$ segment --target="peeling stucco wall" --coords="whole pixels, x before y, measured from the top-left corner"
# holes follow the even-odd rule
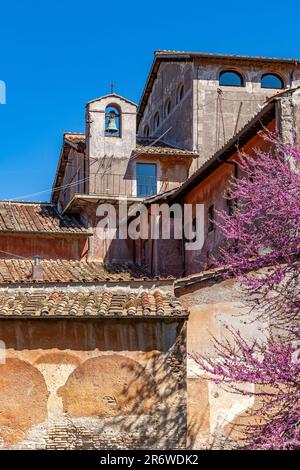
[[[0,337],[6,346],[6,362],[0,365],[0,442],[3,449],[74,449],[99,448],[106,449],[123,448],[185,448],[186,430],[186,372],[185,321],[129,320],[51,320],[36,319],[32,320],[2,319],[0,323]]]
[[[256,62],[244,60],[222,59],[216,57],[215,60],[203,58],[188,62],[164,62],[160,64],[151,92],[138,129],[138,135],[142,137],[145,124],[150,125],[150,135],[160,135],[167,131],[164,139],[171,144],[197,151],[199,158],[193,161],[190,172],[194,171],[229,140],[236,132],[258,112],[266,99],[274,94],[276,90],[261,87],[261,76],[266,73],[275,73],[283,79],[286,88],[296,86],[299,82],[299,72],[293,64],[271,63],[258,60]],[[241,74],[244,80],[244,86],[220,86],[219,81],[220,71],[232,70]],[[185,100],[176,105],[176,91],[179,83],[184,83],[186,92]],[[170,96],[172,103],[172,112],[166,117],[163,109],[165,101]],[[153,123],[154,116],[157,111],[160,115],[160,126],[156,130]]]
[[[243,300],[241,288],[238,284],[230,280],[215,282],[204,282],[199,285],[184,289],[178,294],[180,301],[190,309],[190,314],[187,331],[187,348],[188,356],[187,379],[188,407],[188,447],[197,449],[229,447],[234,446],[238,438],[235,424],[239,423],[244,413],[254,406],[254,398],[250,395],[242,396],[232,392],[221,384],[215,384],[209,381],[190,354],[197,353],[203,356],[217,359],[218,355],[214,347],[214,338],[222,342],[226,340],[232,341],[230,329],[239,330],[245,340],[250,341],[255,339],[265,341],[269,334],[269,325],[255,319],[255,312],[251,312]],[[253,392],[255,384],[244,384],[245,391]]]
[[[150,129],[150,136],[155,137],[161,137],[167,143],[187,149],[193,150],[193,134],[192,130],[193,122],[192,106],[193,100],[193,85],[192,74],[193,67],[191,63],[187,62],[181,62],[179,63],[165,63],[161,64],[158,74],[153,86],[146,109],[138,128],[138,134],[140,137],[144,136],[144,129],[147,124]],[[184,98],[177,104],[176,95],[179,84],[184,84]],[[164,109],[164,105],[167,99],[171,99],[171,111],[169,115],[165,116]],[[154,123],[154,115],[158,112],[160,116],[160,125],[156,129]]]

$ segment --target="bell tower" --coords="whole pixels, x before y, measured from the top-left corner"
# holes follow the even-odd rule
[[[128,161],[132,152],[136,146],[136,119],[137,105],[134,103],[114,93],[112,93],[91,101],[87,103],[86,118],[87,157],[94,159],[108,158]]]

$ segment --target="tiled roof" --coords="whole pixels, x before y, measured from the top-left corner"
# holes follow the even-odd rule
[[[106,289],[102,291],[91,290],[73,291],[53,291],[31,289],[30,291],[11,291],[0,292],[0,318],[73,318],[150,318],[187,317],[188,312],[173,295],[159,291],[142,291]]]
[[[79,143],[85,144],[85,134],[83,133],[79,133],[65,132],[64,135],[65,141],[76,144]]]
[[[150,275],[140,267],[132,263],[116,263],[108,265],[98,262],[66,260],[41,260],[40,263],[43,275],[43,280],[37,281],[33,281],[32,277],[33,267],[33,260],[27,259],[0,259],[0,284],[39,283],[77,283],[100,282],[104,281],[111,282],[138,280],[144,280],[151,279]]]
[[[163,155],[179,157],[195,157],[197,156],[196,152],[190,151],[191,150],[182,149],[172,146],[162,141],[158,141],[153,143],[154,139],[143,139],[139,138],[137,143],[135,152],[139,154],[146,155]]]
[[[0,201],[0,232],[31,232],[48,233],[71,234],[86,234],[87,230],[76,216],[60,215],[55,206],[49,203],[14,202]]]
[[[187,288],[197,284],[205,283],[207,281],[211,281],[215,282],[221,279],[226,272],[226,266],[222,266],[192,274],[188,276],[176,279],[174,283],[174,287],[175,291],[179,291],[181,289]]]

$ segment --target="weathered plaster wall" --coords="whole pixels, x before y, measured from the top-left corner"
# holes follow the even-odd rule
[[[88,245],[88,237],[79,237],[67,235],[58,236],[42,235],[37,233],[33,234],[6,234],[2,233],[0,236],[0,258],[12,258],[15,256],[21,256],[32,258],[36,255],[40,255],[42,258],[49,259],[72,259],[79,260],[87,255]]]
[[[163,139],[167,142],[199,152],[199,158],[194,161],[190,169],[191,174],[195,170],[221,147],[255,114],[259,111],[266,98],[275,94],[277,90],[262,88],[260,83],[262,75],[266,73],[274,73],[282,77],[285,87],[296,86],[299,82],[299,73],[292,64],[271,63],[260,61],[255,62],[230,59],[205,59],[201,58],[190,62],[167,62],[160,65],[150,96],[138,129],[138,135],[142,136],[145,124],[150,125],[150,135],[161,135],[168,130]],[[244,86],[240,87],[219,85],[219,73],[224,70],[233,70],[239,72],[244,79]],[[185,99],[176,106],[176,93],[177,87],[182,81],[185,85],[186,93]],[[165,101],[170,96],[173,106],[172,112],[165,118],[163,110]],[[155,130],[153,120],[156,112],[160,113],[161,120],[159,128]]]
[[[230,281],[210,282],[208,281],[185,289],[178,293],[181,302],[190,308],[190,314],[187,331],[188,368],[187,373],[188,401],[188,445],[194,449],[207,448],[219,448],[223,446],[229,447],[233,445],[231,440],[235,441],[239,435],[239,429],[232,425],[240,424],[246,411],[254,407],[254,398],[246,395],[242,396],[231,392],[222,385],[213,384],[205,379],[196,362],[188,354],[196,353],[216,359],[218,355],[214,347],[213,338],[223,342],[227,339],[232,342],[232,337],[228,328],[239,330],[244,338],[249,341],[254,339],[264,341],[268,336],[269,326],[256,320],[254,312],[250,313],[242,298],[240,286]],[[245,391],[254,392],[254,384],[244,385]]]
[[[186,435],[185,322],[150,320],[80,320],[72,319],[62,320],[48,319],[20,320],[6,319],[0,321],[0,337],[6,346],[6,362],[0,365],[0,441],[3,448],[15,449],[142,448],[169,448],[184,447]]]
[[[69,152],[67,165],[66,163],[64,176],[61,184],[62,188],[59,192],[58,205],[63,209],[65,208],[72,198],[76,193],[84,193],[85,191],[86,183],[85,179],[86,175],[85,168],[86,168],[85,161],[85,154],[77,152],[73,147]]]
[[[202,182],[193,188],[184,198],[184,204],[191,204],[195,207],[196,204],[204,204],[204,221],[198,221],[198,223],[204,223],[205,242],[201,250],[185,251],[185,274],[197,273],[207,268],[207,264],[212,255],[216,255],[223,241],[223,237],[219,228],[215,226],[213,231],[208,232],[208,210],[210,206],[214,206],[216,220],[219,220],[216,211],[226,210],[226,200],[224,197],[226,190],[229,186],[229,181],[234,173],[234,165],[224,163],[215,171]],[[240,153],[245,153],[252,156],[256,147],[266,151],[270,148],[270,144],[260,136],[256,134],[246,145],[240,149]],[[272,133],[275,129],[275,121],[272,121],[267,127]],[[237,152],[229,159],[238,161],[239,157]]]
[[[111,227],[118,227],[119,219],[118,206],[116,206],[116,225],[113,225],[113,216],[110,217],[110,227],[101,228],[99,224],[106,216],[102,217],[97,210],[100,203],[98,204],[91,204],[82,211],[81,215],[84,219],[86,224],[92,234],[88,240],[88,251],[87,256],[90,261],[105,261],[109,262],[116,261],[133,261],[134,256],[133,253],[133,241],[128,237],[125,239],[119,239],[117,230]],[[110,200],[102,202],[109,204]]]
[[[128,161],[132,152],[136,147],[136,105],[126,100],[116,96],[108,96],[93,101],[87,104],[86,121],[87,156],[90,160],[89,165],[89,194],[96,194],[101,192],[101,176],[105,174],[125,175]],[[105,136],[105,113],[106,107],[113,105],[117,106],[121,114],[121,136]],[[110,184],[114,183],[111,180]]]
[[[198,152],[200,156],[198,163],[199,165],[226,143],[251,117],[259,111],[262,104],[266,98],[272,96],[277,90],[261,88],[260,81],[263,73],[275,73],[282,77],[286,86],[290,86],[292,65],[258,63],[235,61],[218,61],[214,63],[204,60],[195,63],[194,72],[194,147]],[[219,73],[224,70],[234,70],[240,73],[244,79],[245,87],[219,86]]]
[[[144,129],[145,125],[149,125],[150,131],[150,136],[161,137],[164,141],[179,147],[192,150],[193,146],[192,119],[193,119],[192,110],[192,64],[188,62],[181,62],[179,63],[165,63],[161,64],[157,77],[154,83],[152,91],[143,117],[139,125],[138,132],[138,136],[144,136]],[[177,104],[176,101],[176,94],[178,87],[183,82],[185,91],[183,100]],[[169,98],[171,99],[172,107],[170,114],[166,117],[164,114],[164,103]],[[160,119],[160,126],[156,129],[154,125],[154,114],[159,111]]]

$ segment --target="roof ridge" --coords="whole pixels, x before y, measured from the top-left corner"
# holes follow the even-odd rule
[[[38,205],[44,205],[53,206],[54,208],[55,204],[54,203],[45,201],[28,201],[16,200],[2,199],[4,200],[0,200],[0,204],[4,203],[15,204],[19,204]]]

